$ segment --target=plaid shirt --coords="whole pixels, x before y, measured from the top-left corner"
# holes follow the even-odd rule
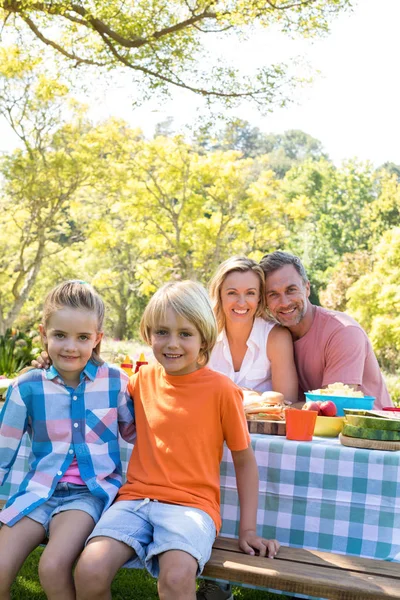
[[[16,493],[8,501],[0,516],[1,521],[11,526],[49,498],[76,455],[81,477],[91,492],[104,500],[105,509],[111,504],[121,484],[122,471],[118,438],[118,430],[126,441],[133,442],[135,435],[133,403],[127,391],[128,378],[125,373],[104,363],[100,367],[89,361],[80,376],[80,383],[76,389],[66,386],[53,366],[48,371],[34,369],[17,378],[9,389],[3,409],[0,415],[0,486],[5,481],[17,455],[23,434],[27,431],[31,438],[32,448],[29,460],[29,470]]]

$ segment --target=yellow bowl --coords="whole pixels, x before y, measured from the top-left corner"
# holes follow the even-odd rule
[[[344,423],[344,417],[317,416],[314,431],[314,436],[327,437],[337,437],[342,430]]]

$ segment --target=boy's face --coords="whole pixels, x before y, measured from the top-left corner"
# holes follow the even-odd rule
[[[196,327],[189,321],[175,312],[172,308],[167,308],[165,322],[160,322],[151,332],[151,344],[155,358],[164,368],[167,373],[171,375],[185,375],[196,371],[199,367],[198,360],[200,351],[203,345],[200,334]]]

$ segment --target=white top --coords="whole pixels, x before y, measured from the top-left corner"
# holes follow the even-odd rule
[[[268,391],[272,390],[271,369],[271,365],[267,355],[267,341],[269,333],[275,324],[260,318],[256,318],[254,322],[253,327],[247,342],[247,350],[241,366],[240,371],[235,373],[230,349],[225,329],[219,334],[216,344],[212,352],[210,361],[207,366],[214,370],[226,375],[239,386],[251,389],[260,392]]]

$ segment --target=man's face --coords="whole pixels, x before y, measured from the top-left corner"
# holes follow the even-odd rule
[[[310,294],[310,288],[309,281],[305,284],[293,265],[286,265],[281,268],[268,275],[266,279],[266,292],[267,308],[270,315],[283,326],[290,328],[299,324],[306,314],[308,305],[307,301]]]

